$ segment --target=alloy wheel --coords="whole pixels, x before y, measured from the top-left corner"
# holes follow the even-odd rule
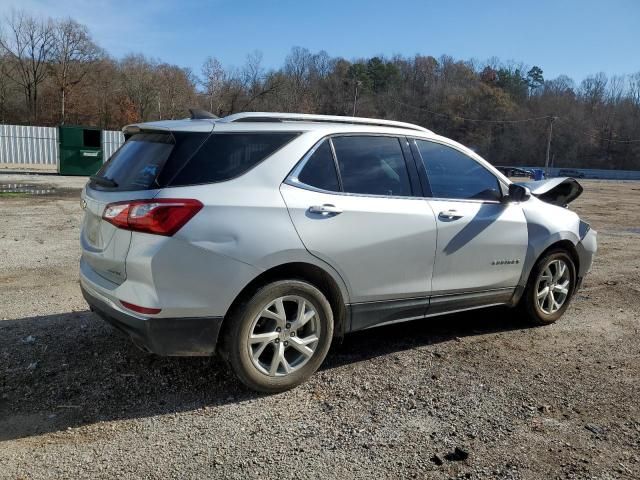
[[[539,309],[545,314],[550,315],[560,310],[568,298],[571,285],[571,279],[569,267],[565,261],[561,259],[554,259],[547,264],[541,272],[536,283],[536,298]]]
[[[316,309],[308,300],[300,296],[291,295],[279,297],[269,302],[253,321],[246,341],[250,358],[254,366],[262,373],[271,376],[284,376],[292,373],[304,366],[312,357],[319,343],[321,333],[320,323]]]

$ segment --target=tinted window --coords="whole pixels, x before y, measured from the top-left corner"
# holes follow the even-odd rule
[[[398,139],[391,137],[361,136],[339,136],[332,139],[335,149],[344,191],[350,193],[403,196],[411,196],[411,189],[409,179],[401,147]]]
[[[241,175],[272,154],[294,138],[298,134],[291,132],[271,132],[263,133],[212,134],[202,146],[191,158],[183,168],[177,171],[176,175],[170,182],[170,186],[189,185],[224,181]]]
[[[169,134],[136,134],[127,140],[102,167],[96,176],[112,180],[117,186],[112,189],[120,190],[142,190],[151,188],[162,166],[172,152],[174,145],[174,138]],[[93,181],[91,185],[94,188],[102,188]]]
[[[209,136],[209,133],[197,132],[185,132],[177,131],[172,133],[175,144],[171,154],[164,164],[159,174],[157,182],[159,186],[167,186],[178,172],[189,160]]]
[[[142,133],[131,136],[119,150],[104,165],[96,176],[105,177],[114,181],[117,186],[111,186],[92,181],[91,188],[114,190],[142,190],[166,186],[168,182],[202,144],[207,137],[208,133],[190,132],[176,132],[172,133]]]
[[[499,200],[502,195],[497,178],[490,172],[476,161],[455,149],[433,142],[417,140],[416,142],[426,169],[433,197],[440,198],[492,200]]]
[[[326,139],[315,151],[309,158],[298,176],[298,180],[303,183],[320,189],[339,192],[340,188],[332,152],[328,141]]]

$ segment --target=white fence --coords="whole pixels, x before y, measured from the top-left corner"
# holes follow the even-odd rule
[[[0,164],[24,168],[33,165],[57,168],[59,156],[58,143],[58,129],[51,127],[41,127],[6,125],[0,125]]]
[[[107,161],[113,154],[124,142],[124,134],[120,131],[114,131],[102,130],[102,137],[103,161]]]
[[[8,125],[0,125],[0,168],[9,169],[32,169],[57,171],[59,162],[59,142],[58,127],[43,127]],[[121,131],[111,131],[103,130],[102,135],[103,161],[106,161],[119,147],[124,141],[124,137]]]

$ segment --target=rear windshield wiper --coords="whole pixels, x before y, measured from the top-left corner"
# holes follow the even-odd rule
[[[118,184],[114,180],[107,177],[98,176],[96,175],[92,175],[91,177],[90,175],[90,180],[95,183],[108,188],[117,188]]]

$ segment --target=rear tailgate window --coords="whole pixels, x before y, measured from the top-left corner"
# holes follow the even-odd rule
[[[162,186],[158,181],[165,164],[169,163],[182,165],[202,144],[207,137],[208,133],[185,132],[169,133],[159,132],[135,134],[126,141],[103,166],[97,174],[92,178],[90,186],[98,190],[119,191],[130,191],[154,189]]]

